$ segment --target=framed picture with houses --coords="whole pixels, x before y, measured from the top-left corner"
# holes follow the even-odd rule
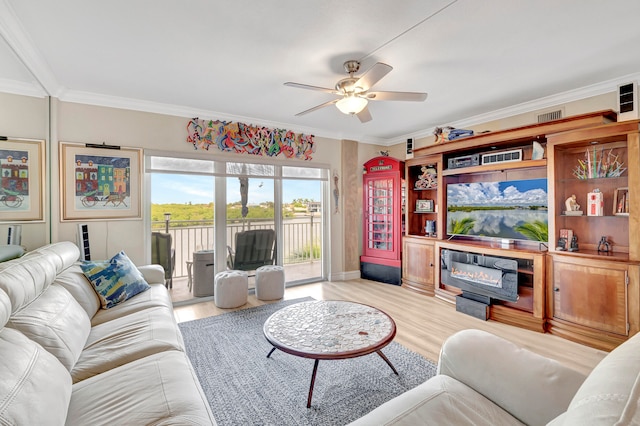
[[[97,147],[86,145],[61,142],[60,147],[61,215],[63,221],[100,219],[141,219],[141,171],[142,149],[117,147],[117,149]]]

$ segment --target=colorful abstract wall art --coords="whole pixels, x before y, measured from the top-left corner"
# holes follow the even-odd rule
[[[274,156],[283,155],[288,158],[295,158],[307,160],[311,160],[315,151],[313,135],[298,134],[285,129],[273,129],[236,122],[228,122],[217,120],[207,120],[195,118],[190,120],[187,126],[188,137],[187,142],[193,144],[194,149],[209,150],[211,146],[216,146],[220,151],[266,156]]]

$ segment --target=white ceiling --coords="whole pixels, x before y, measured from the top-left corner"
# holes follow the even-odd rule
[[[172,0],[0,0],[0,91],[37,95],[49,94],[66,101],[120,107],[192,117],[233,120],[292,129],[321,136],[352,139],[387,145],[424,134],[435,126],[472,122],[474,117],[496,115],[503,109],[518,104],[522,110],[615,90],[617,84],[640,75],[640,0],[560,0],[395,0],[391,1],[345,0]],[[287,87],[282,84],[289,81],[331,88],[346,75],[341,65],[348,59],[362,59],[362,71],[381,61],[395,68],[375,86],[375,90],[429,92],[426,102],[370,102],[372,121],[364,124],[330,106],[298,118],[294,114],[335,98],[330,94]]]

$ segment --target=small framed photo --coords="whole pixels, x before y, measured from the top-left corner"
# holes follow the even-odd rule
[[[416,203],[416,212],[433,212],[434,210],[434,205],[433,200],[417,200]]]
[[[621,187],[623,188],[618,188],[614,191],[613,214],[616,215],[625,216],[629,215],[629,187]]]

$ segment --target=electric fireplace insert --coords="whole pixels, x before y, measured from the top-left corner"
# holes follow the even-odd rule
[[[462,289],[464,297],[475,299],[474,295],[484,296],[486,298],[490,298],[513,302],[518,302],[518,260],[495,256],[487,256],[481,254],[442,249],[441,256],[441,283]]]

